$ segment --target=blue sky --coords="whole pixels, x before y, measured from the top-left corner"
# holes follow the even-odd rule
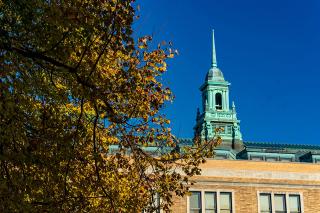
[[[165,107],[164,111],[171,120],[173,132],[180,137],[192,137],[197,107],[200,107],[201,99],[199,88],[204,81],[206,73],[210,67],[211,49],[211,29],[215,30],[216,45],[218,66],[224,74],[226,80],[231,81],[230,99],[235,101],[239,118],[241,122],[241,130],[245,141],[275,142],[284,143],[320,144],[320,14],[320,0],[270,0],[266,1],[248,0],[209,0],[205,1],[179,0],[166,0],[156,1],[146,0],[137,2],[140,6],[140,18],[135,24],[136,36],[153,35],[155,44],[164,40],[173,42],[175,48],[179,50],[180,55],[169,62],[168,71],[163,78],[164,83],[172,89],[176,97],[173,103]]]

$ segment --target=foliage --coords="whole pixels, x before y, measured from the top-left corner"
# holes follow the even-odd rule
[[[176,55],[169,45],[163,44],[150,51],[151,37],[145,36],[134,42],[132,34],[132,25],[136,13],[133,2],[116,0],[0,0],[0,173],[0,212],[61,212],[130,212],[153,211],[153,194],[161,195],[161,207],[165,210],[169,209],[174,194],[184,196],[190,183],[188,178],[200,172],[199,165],[205,158],[212,155],[212,150],[218,141],[196,142],[194,146],[178,151],[177,141],[171,133],[169,122],[159,111],[167,101],[171,101],[173,97],[170,90],[161,84],[161,76],[166,70],[166,60]],[[154,149],[154,153],[147,150]]]

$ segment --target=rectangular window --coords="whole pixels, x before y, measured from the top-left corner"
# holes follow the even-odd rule
[[[300,196],[298,195],[289,195],[289,203],[290,213],[301,213],[301,209]]]
[[[285,213],[287,212],[286,207],[286,199],[285,194],[275,194],[274,197],[275,213]]]
[[[159,199],[161,199],[159,193],[156,192],[152,194],[151,200],[152,204],[145,209],[143,209],[141,213],[150,213],[148,212],[156,213],[160,213],[161,211],[160,204],[161,200]]]
[[[217,212],[216,203],[216,193],[214,192],[205,192],[205,213],[215,213]]]
[[[280,194],[264,193],[260,193],[259,195],[260,213],[273,213],[271,212],[278,213],[300,213],[302,212],[301,208],[301,204],[300,195],[296,194],[287,194],[289,193],[284,194]]]
[[[277,161],[277,158],[275,157],[270,157],[266,158],[266,161],[273,162],[273,161]]]
[[[191,192],[190,201],[190,213],[201,213],[202,210],[201,209],[202,202],[201,201],[201,192],[197,191],[199,192]]]
[[[251,160],[256,161],[263,161],[263,157],[261,156],[251,156]]]
[[[231,193],[229,192],[221,192],[220,195],[220,213],[231,213],[232,211],[232,200]]]
[[[292,162],[292,158],[280,158],[280,161],[285,162]]]
[[[153,204],[156,209],[154,212],[155,213],[160,213],[160,197],[159,193],[154,193],[156,194],[153,194],[152,198]]]
[[[263,213],[272,213],[271,202],[271,194],[260,194],[260,212]]]
[[[222,192],[208,191],[203,192],[197,191],[192,191],[190,196],[189,199],[189,209],[188,213],[233,213],[232,193],[223,191]]]
[[[232,126],[227,126],[227,134],[231,134],[232,132]]]

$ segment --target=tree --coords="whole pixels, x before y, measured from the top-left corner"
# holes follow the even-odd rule
[[[0,165],[0,212],[7,212],[33,211],[38,212],[54,211],[79,212],[97,211],[112,212],[137,212],[154,210],[154,194],[161,196],[161,208],[168,210],[171,204],[173,195],[183,196],[187,193],[190,177],[200,172],[199,165],[207,157],[211,156],[213,148],[220,140],[205,141],[195,140],[194,147],[186,147],[179,151],[178,144],[169,127],[169,121],[159,112],[166,102],[173,99],[171,91],[160,83],[160,77],[166,70],[166,61],[175,55],[170,45],[162,44],[152,51],[149,46],[152,37],[146,36],[134,41],[132,34],[132,25],[136,13],[133,2],[116,0],[18,0],[0,0]]]

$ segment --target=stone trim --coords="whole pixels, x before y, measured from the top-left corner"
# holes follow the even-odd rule
[[[249,182],[245,183],[247,182],[228,181],[230,180],[224,181],[206,181],[196,180],[196,184],[207,185],[218,185],[233,186],[237,186],[256,187],[281,187],[299,189],[304,189],[308,188],[309,189],[311,188],[316,189],[320,189],[320,185],[309,185],[301,183],[293,184],[279,183],[269,182],[271,183],[265,182],[255,183]]]
[[[206,176],[227,177],[248,178],[268,179],[289,180],[295,180],[314,181],[320,181],[320,172],[318,173],[311,173],[295,172],[269,171],[247,170],[235,170],[227,169],[215,168],[209,169],[205,168],[207,169],[202,169],[201,177],[202,176]]]

